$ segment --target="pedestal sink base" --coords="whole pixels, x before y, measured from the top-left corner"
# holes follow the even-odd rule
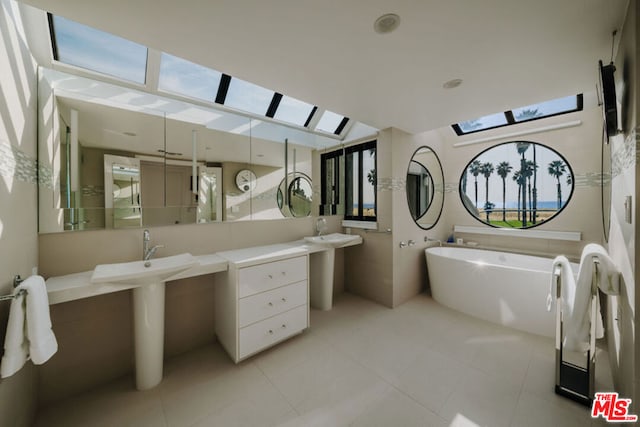
[[[147,390],[156,386],[161,382],[163,374],[164,319],[165,295],[165,282],[141,286],[133,289],[133,307],[134,325],[136,389],[141,390]]]
[[[333,283],[335,256],[335,249],[331,248],[320,252],[310,254],[310,270],[312,273],[310,276],[310,303],[311,307],[325,311],[333,309],[332,308]]]

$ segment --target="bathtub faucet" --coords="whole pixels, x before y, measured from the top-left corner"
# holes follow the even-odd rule
[[[426,242],[437,242],[441,248],[443,245],[442,240],[430,238],[426,236],[424,238],[425,243]]]

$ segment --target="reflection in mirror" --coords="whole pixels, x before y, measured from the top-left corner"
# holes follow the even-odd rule
[[[106,228],[140,227],[142,223],[141,194],[141,183],[140,162],[138,159],[126,157],[109,155],[104,155],[105,210]]]
[[[288,169],[311,177],[312,150],[335,144],[336,140],[266,120],[251,119],[245,116],[117,86],[106,83],[45,69],[39,89],[40,114],[39,119],[39,162],[42,174],[39,195],[39,231],[43,233],[127,226],[153,226],[173,224],[283,218],[277,200],[278,188]],[[124,191],[120,182],[113,183],[113,167],[110,179],[105,181],[105,155],[138,160],[138,179]],[[249,191],[242,191],[236,187],[235,177],[239,170],[249,169],[256,175],[256,186]],[[303,180],[292,186],[293,198],[304,194],[303,203],[295,208],[295,216],[306,213],[305,200],[310,199],[311,191]],[[117,218],[112,210],[126,202],[125,211],[136,209],[136,219],[126,215]],[[283,145],[288,138],[290,148],[288,165],[285,169]],[[127,193],[128,198],[140,196],[137,206],[117,196]],[[107,209],[107,194],[115,205]],[[198,176],[194,177],[194,165]]]
[[[601,197],[602,205],[603,227],[604,238],[607,243],[609,239],[609,235],[611,215],[612,168],[611,163],[612,162],[611,155],[611,144],[606,142],[607,139],[604,135],[602,140],[601,167]]]
[[[198,196],[198,210],[197,214],[199,223],[216,222],[222,221],[222,184],[221,186],[222,171],[222,167],[205,167],[199,167]]]
[[[574,177],[569,164],[558,152],[541,144],[528,141],[516,141],[501,144],[491,147],[478,155],[464,169],[460,182],[460,196],[467,211],[478,220],[488,225],[509,228],[530,228],[546,222],[559,213],[569,203],[574,187]]]
[[[424,215],[432,202],[434,193],[433,188],[434,184],[433,179],[426,167],[413,159],[410,163],[409,170],[407,174],[407,181],[406,188],[409,207],[412,217],[416,219]]]
[[[280,183],[277,194],[277,201],[279,209],[284,217],[305,217],[311,215],[312,197],[312,189],[311,180],[307,175],[298,172],[289,174],[287,179],[283,179]],[[286,204],[284,195],[286,186],[288,189]]]
[[[408,206],[412,217],[418,226],[424,229],[430,229],[434,227],[438,220],[442,211],[444,200],[444,177],[442,167],[436,153],[428,147],[424,146],[416,150],[409,164],[406,179],[406,190]]]

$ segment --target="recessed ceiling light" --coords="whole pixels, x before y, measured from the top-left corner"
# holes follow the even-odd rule
[[[400,18],[397,14],[389,13],[381,16],[375,21],[374,25],[374,29],[376,33],[382,34],[389,33],[395,30],[399,26],[400,22]]]
[[[448,81],[443,84],[443,88],[448,89],[452,89],[457,87],[461,85],[463,81],[462,79],[453,79]]]

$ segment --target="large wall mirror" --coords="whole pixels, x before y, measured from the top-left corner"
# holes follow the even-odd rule
[[[40,116],[39,120],[40,198],[39,231],[43,233],[73,230],[83,230],[281,218],[310,215],[312,198],[311,175],[312,152],[321,137],[272,122],[253,119],[237,114],[170,100],[83,78],[46,70],[39,86]],[[288,176],[288,199],[294,208],[282,210],[278,197],[282,181]]]
[[[427,230],[433,228],[441,215],[444,201],[444,178],[442,166],[438,157],[432,149],[426,146],[417,149],[413,155],[408,168],[406,178],[406,190],[408,206],[412,217],[418,226]]]
[[[509,228],[530,228],[547,222],[560,213],[569,202],[574,188],[574,176],[569,164],[562,155],[549,147],[530,141],[514,141],[493,146],[482,152],[472,159],[462,172],[459,191],[463,205],[474,218],[490,226]]]

